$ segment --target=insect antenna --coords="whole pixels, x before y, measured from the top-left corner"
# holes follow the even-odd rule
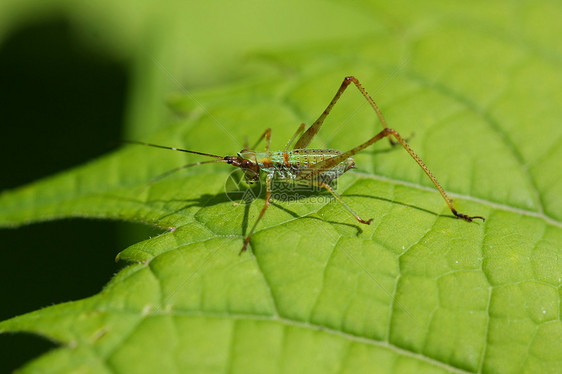
[[[155,177],[148,182],[143,188],[147,188],[153,184],[170,175],[174,173],[183,169],[204,164],[219,163],[227,163],[229,162],[225,157],[211,154],[193,151],[174,147],[170,147],[149,143],[137,141],[124,140],[123,142],[125,143],[142,145],[165,149],[183,152],[216,158],[216,160],[210,160],[197,162],[180,166],[167,171]]]
[[[146,184],[145,188],[150,186],[155,183],[176,172],[181,170],[187,168],[204,164],[219,163],[228,163],[228,160],[222,159],[220,160],[216,160],[202,161],[194,163],[184,165],[174,168],[163,173],[157,176],[152,179]]]
[[[123,142],[125,143],[143,145],[158,148],[171,150],[183,152],[200,155],[220,159],[224,159],[224,157],[222,156],[199,152],[189,150],[173,147],[164,146],[155,144],[137,141],[124,140]]]

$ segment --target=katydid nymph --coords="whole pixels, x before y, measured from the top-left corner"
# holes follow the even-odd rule
[[[226,163],[243,170],[246,182],[253,183],[259,180],[260,171],[266,174],[266,186],[265,203],[244,241],[241,252],[245,251],[258,224],[264,215],[270,204],[271,196],[271,183],[274,178],[284,181],[290,181],[326,189],[352,214],[359,223],[370,225],[373,219],[364,220],[350,206],[346,204],[338,193],[330,186],[330,182],[349,170],[354,168],[355,164],[352,156],[378,141],[387,137],[392,145],[401,145],[418,164],[433,183],[445,201],[455,217],[471,222],[476,219],[486,220],[481,216],[471,216],[457,212],[451,200],[428,168],[397,131],[389,128],[378,106],[356,78],[352,76],[345,77],[343,82],[328,106],[315,122],[305,131],[305,123],[301,124],[283,151],[270,151],[271,128],[266,129],[253,147],[246,147],[234,156],[222,156],[142,142],[132,141],[128,143],[138,144],[184,152],[209,157],[214,159],[181,166],[157,177],[158,180],[178,170],[202,164],[217,163]],[[382,131],[370,139],[354,148],[345,152],[329,149],[307,149],[308,146],[343,93],[351,83],[355,85],[376,113],[383,127]],[[265,152],[255,152],[255,148],[264,138],[266,141]],[[293,148],[289,149],[291,144],[298,138]]]

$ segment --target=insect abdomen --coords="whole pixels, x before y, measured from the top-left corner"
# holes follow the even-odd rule
[[[340,151],[327,149],[296,149],[285,152],[273,152],[268,154],[258,162],[262,170],[267,173],[273,173],[278,179],[298,179],[300,174],[305,170],[310,168],[316,164],[325,160],[343,154]],[[318,174],[326,176],[328,180],[333,180],[341,175],[353,165],[353,160],[351,157],[346,160],[326,170],[322,171]]]

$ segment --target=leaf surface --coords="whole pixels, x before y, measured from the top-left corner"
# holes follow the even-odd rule
[[[459,212],[487,217],[485,224],[455,220],[425,174],[404,151],[381,142],[355,157],[358,169],[339,178],[337,188],[348,205],[373,224],[360,226],[339,203],[324,193],[293,200],[275,200],[251,240],[251,252],[239,255],[243,239],[262,208],[264,192],[257,186],[250,191],[260,197],[248,204],[232,201],[225,192],[233,168],[223,164],[199,166],[147,185],[148,180],[168,170],[203,158],[139,146],[127,146],[89,164],[0,195],[0,225],[11,226],[64,217],[91,217],[145,222],[166,229],[164,234],[126,248],[118,257],[134,263],[117,274],[100,294],[84,300],[57,305],[1,322],[0,332],[23,331],[39,333],[61,343],[61,347],[29,363],[22,371],[62,372],[82,370],[96,372],[374,372],[562,372],[562,325],[560,319],[560,285],[562,281],[562,172],[558,165],[562,152],[560,51],[545,42],[560,25],[549,17],[537,26],[536,10],[508,9],[528,26],[517,30],[507,21],[482,4],[471,12],[445,8],[432,13],[430,7],[414,17],[376,3],[358,2],[356,6],[369,14],[384,12],[387,30],[352,41],[255,54],[252,59],[280,71],[261,78],[195,93],[200,105],[180,94],[169,99],[178,119],[144,141],[222,155],[237,153],[248,135],[251,144],[267,127],[273,128],[272,149],[281,150],[301,122],[311,124],[324,109],[345,76],[352,73],[375,98],[390,126],[404,135],[452,197]],[[311,146],[347,150],[365,141],[382,129],[371,109],[354,87],[349,87]],[[410,34],[393,33],[392,22],[411,22]],[[536,7],[548,8],[557,6],[544,1]]]

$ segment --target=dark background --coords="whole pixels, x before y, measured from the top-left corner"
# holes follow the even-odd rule
[[[128,63],[89,49],[74,37],[70,26],[63,18],[27,25],[14,32],[0,46],[0,118],[1,128],[0,157],[2,161],[0,191],[16,187],[76,166],[115,149],[121,136],[128,82]],[[14,229],[0,229],[0,321],[53,304],[84,298],[96,294],[124,264],[115,264],[114,259],[116,254],[127,246],[156,233],[154,229],[136,224],[76,219],[41,223]],[[57,345],[38,336],[27,334],[1,334],[0,339],[0,373],[9,372]]]

